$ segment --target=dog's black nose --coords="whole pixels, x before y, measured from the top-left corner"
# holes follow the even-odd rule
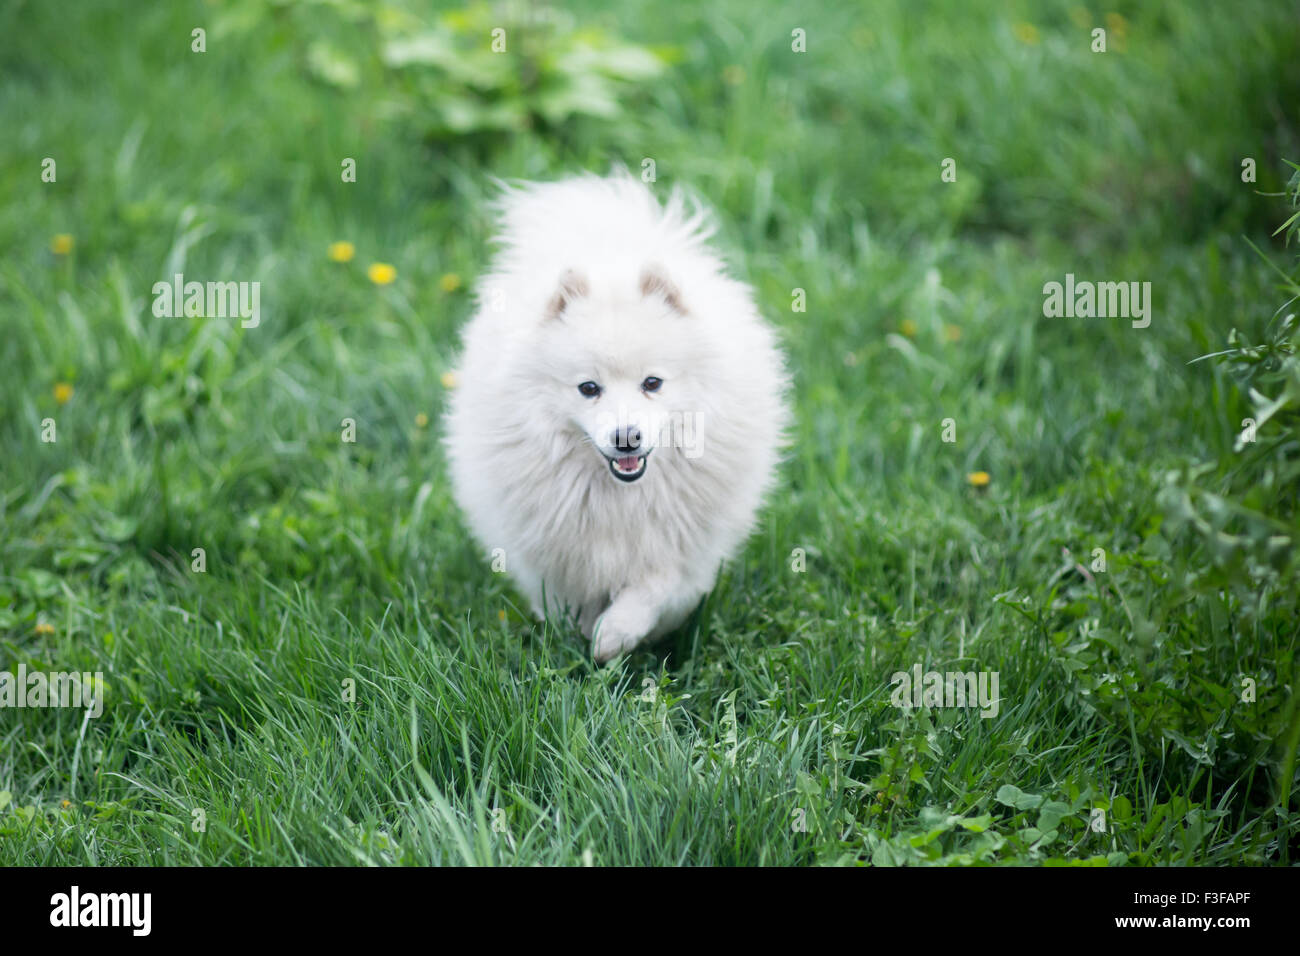
[[[641,435],[638,426],[627,426],[629,427],[614,430],[611,434],[611,444],[620,452],[626,454],[634,453],[641,445]]]

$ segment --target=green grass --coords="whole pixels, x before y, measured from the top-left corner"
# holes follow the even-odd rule
[[[1286,271],[1295,260],[1270,234],[1286,216],[1283,157],[1296,158],[1300,63],[1294,4],[887,2],[864,8],[720,2],[684,10],[636,0],[614,12],[584,3],[559,33],[591,27],[662,53],[664,72],[620,89],[620,115],[429,138],[427,87],[382,67],[369,34],[325,5],[11,3],[0,10],[0,245],[0,669],[103,671],[108,703],[96,721],[69,710],[0,709],[0,864],[704,864],[925,863],[1295,864],[1300,857],[1296,793],[1297,573],[1290,545],[1275,571],[1223,562],[1176,514],[1176,492],[1199,484],[1256,506],[1295,540],[1294,501],[1252,499],[1233,443],[1252,405],[1223,364],[1190,360],[1225,349],[1234,326],[1258,341],[1283,299],[1247,236]],[[718,207],[721,244],[781,332],[794,373],[797,422],[782,481],[755,534],[686,632],[611,668],[596,668],[572,627],[540,624],[469,539],[452,503],[438,437],[446,373],[488,251],[491,176],[541,178],[655,158],[660,189],[688,183]],[[152,316],[151,284],[181,270],[190,278],[262,282],[262,324]],[[1154,321],[1043,318],[1042,285],[1065,276],[1153,283]],[[891,675],[919,663],[924,670],[998,670],[1001,713],[891,707]],[[307,51],[322,36],[356,59],[360,82],[339,88],[312,77]],[[1269,472],[1294,465],[1294,446],[1276,423],[1261,431]],[[395,265],[397,281],[379,288],[364,273],[375,260]],[[1110,26],[1110,51],[1089,52],[1091,26]],[[327,260],[333,240],[356,244],[351,264]],[[208,53],[190,53],[190,30],[208,25]],[[1095,548],[1106,549],[1107,572],[1083,574]],[[341,158],[357,158],[357,183],[339,182]],[[1259,183],[1241,182],[1241,158],[1257,159]],[[52,235],[74,236],[71,255],[51,254]],[[808,31],[808,53],[789,51],[794,27]],[[39,180],[45,156],[58,160],[57,183]],[[957,159],[957,182],[940,182],[943,158]],[[356,444],[340,441],[342,419],[357,421]],[[44,418],[56,419],[57,442],[39,441]],[[807,312],[791,312],[793,288],[806,290]]]

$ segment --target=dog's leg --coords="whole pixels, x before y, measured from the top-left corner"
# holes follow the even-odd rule
[[[608,599],[601,601],[589,602],[581,607],[577,616],[577,622],[582,634],[586,639],[591,640],[596,626],[603,611],[607,609],[610,603]]]
[[[625,588],[616,595],[609,607],[595,623],[592,635],[593,658],[603,663],[631,650],[647,637],[659,636],[681,623],[703,596],[703,592],[687,586],[685,582],[656,579]]]

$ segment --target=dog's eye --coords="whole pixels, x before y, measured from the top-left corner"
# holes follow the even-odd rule
[[[642,383],[642,389],[647,392],[656,392],[663,384],[661,379],[657,377],[651,376],[645,379]]]
[[[578,388],[581,394],[590,398],[600,396],[602,389],[597,383],[590,381],[579,384]]]

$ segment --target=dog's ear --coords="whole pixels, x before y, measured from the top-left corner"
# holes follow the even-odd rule
[[[683,303],[680,291],[668,276],[661,264],[653,263],[646,266],[640,277],[640,292],[647,297],[660,296],[675,311],[682,315],[686,315],[686,309]]]
[[[547,308],[547,319],[554,319],[559,318],[570,304],[575,300],[589,293],[589,285],[585,277],[570,268],[560,278],[559,286],[549,302]]]

